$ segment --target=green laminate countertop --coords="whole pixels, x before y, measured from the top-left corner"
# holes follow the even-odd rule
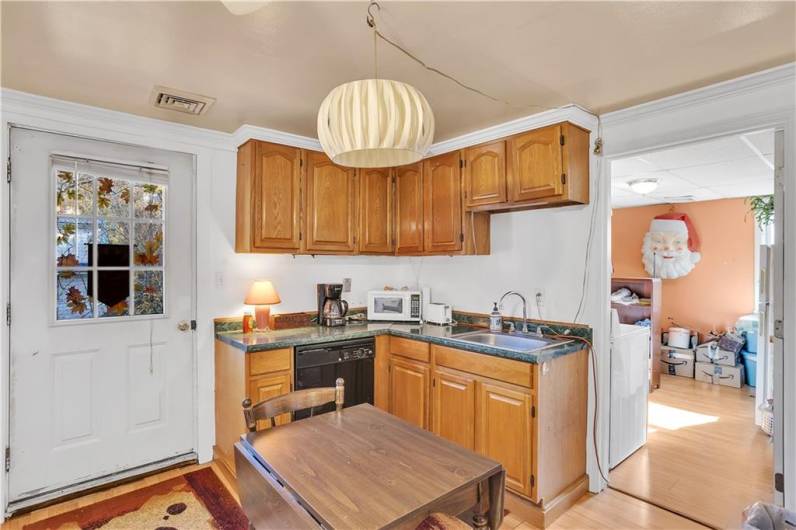
[[[584,349],[586,344],[578,340],[569,340],[563,339],[554,344],[543,349],[528,353],[499,347],[469,342],[456,338],[455,334],[471,330],[483,329],[469,326],[444,326],[429,324],[383,323],[350,323],[346,326],[334,327],[313,326],[288,329],[246,333],[239,331],[216,331],[216,339],[246,352],[256,352],[291,347],[386,335],[397,336],[484,354],[527,362],[535,364]]]

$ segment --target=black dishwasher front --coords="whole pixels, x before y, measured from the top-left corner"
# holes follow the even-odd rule
[[[294,388],[298,390],[321,387],[334,387],[337,378],[344,379],[344,407],[365,403],[373,404],[374,394],[374,370],[375,342],[373,338],[367,338],[295,347],[295,375]],[[315,415],[334,410],[334,403],[315,408]],[[310,409],[294,412],[294,419],[302,419],[310,416]]]

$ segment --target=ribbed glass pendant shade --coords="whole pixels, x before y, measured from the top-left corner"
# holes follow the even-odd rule
[[[335,163],[350,167],[388,167],[404,165],[421,160],[428,150],[433,140],[434,128],[434,117],[428,102],[420,92],[410,85],[392,80],[370,79],[350,82],[337,87],[330,92],[321,104],[318,115],[318,137],[325,152]]]

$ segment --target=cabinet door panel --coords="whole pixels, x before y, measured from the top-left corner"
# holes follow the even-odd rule
[[[475,402],[476,384],[474,379],[466,375],[436,369],[433,375],[432,424],[432,431],[436,434],[469,449],[474,449],[475,413]]]
[[[561,130],[561,126],[551,126],[521,134],[510,139],[509,144],[510,159],[508,180],[510,193],[510,200],[514,202],[525,201],[557,196],[563,193]]]
[[[396,234],[395,248],[396,254],[417,254],[423,252],[423,199],[422,176],[422,163],[399,167],[394,169],[396,182],[395,197],[395,214]]]
[[[335,165],[323,153],[307,152],[307,165],[305,189],[306,199],[305,203],[306,251],[353,253],[356,247],[356,170]]]
[[[393,357],[390,362],[390,412],[395,415],[419,427],[428,429],[429,383],[429,368],[427,364]]]
[[[486,382],[479,382],[477,386],[476,443],[476,451],[501,463],[506,471],[506,486],[529,497],[531,493],[530,479],[531,467],[531,396],[529,392],[519,388],[510,388]]]
[[[258,249],[274,249],[297,250],[300,245],[300,149],[261,142],[257,142],[253,188],[253,246]]]
[[[465,203],[468,207],[507,202],[505,141],[498,141],[491,144],[469,148],[464,152],[465,164],[464,171]]]
[[[359,251],[363,253],[393,253],[393,195],[391,169],[387,168],[382,169],[359,169],[360,221]]]
[[[460,160],[458,151],[435,157],[424,161],[423,173],[424,191],[423,195],[424,205],[424,248],[426,253],[456,252],[461,250],[463,241]]]
[[[255,404],[270,398],[286,394],[291,391],[291,379],[289,371],[283,373],[275,374],[253,378],[249,381],[249,397],[252,401]],[[291,415],[288,413],[276,417],[275,421],[277,425],[285,424],[291,422]],[[256,424],[258,430],[270,427],[267,421],[261,421]]]

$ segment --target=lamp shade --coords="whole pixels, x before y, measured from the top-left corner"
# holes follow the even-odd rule
[[[352,167],[392,167],[417,162],[425,156],[433,140],[434,132],[434,118],[431,108],[424,96],[412,86],[401,82],[381,79],[367,79],[346,83],[337,87],[330,92],[321,104],[318,115],[318,138],[326,154],[337,164]]]
[[[260,281],[255,281],[250,288],[244,301],[244,304],[251,305],[266,305],[277,304],[281,302],[281,299],[270,281],[262,280]]]

